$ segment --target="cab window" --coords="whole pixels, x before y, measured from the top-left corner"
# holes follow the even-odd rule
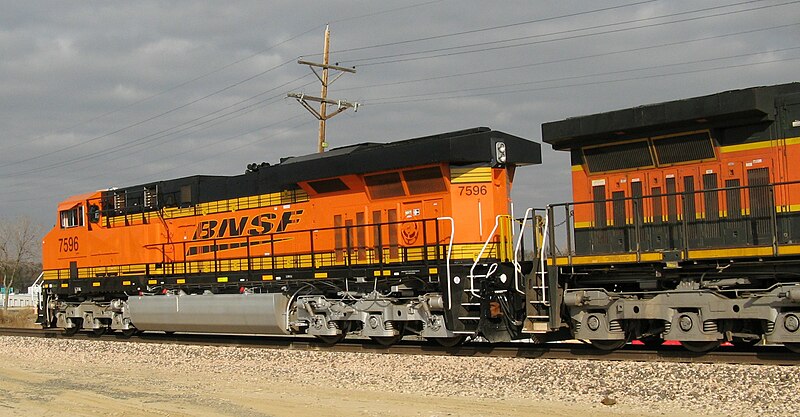
[[[60,220],[61,228],[63,229],[82,226],[84,225],[84,211],[83,206],[79,205],[69,210],[65,210],[60,212]]]

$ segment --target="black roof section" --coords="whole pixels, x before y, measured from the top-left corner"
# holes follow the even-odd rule
[[[183,186],[191,185],[194,203],[296,189],[297,182],[336,177],[351,174],[361,174],[445,162],[456,165],[483,163],[493,165],[524,165],[541,163],[541,144],[484,127],[470,129],[387,143],[365,143],[336,148],[326,152],[296,157],[282,158],[280,164],[261,166],[253,172],[232,176],[194,176],[128,187],[122,190],[138,190],[157,184],[161,193],[177,193]],[[506,146],[506,163],[496,161],[496,145],[501,140]]]
[[[800,92],[800,82],[791,83],[734,90],[698,97],[647,105],[607,112],[570,118],[542,124],[542,140],[558,150],[563,150],[586,145],[604,143],[608,137],[617,137],[677,128],[702,129],[711,127],[743,125],[757,121],[772,121],[775,117],[775,97]]]

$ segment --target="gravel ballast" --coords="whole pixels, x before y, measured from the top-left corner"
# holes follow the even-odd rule
[[[126,371],[134,369],[143,374],[168,371],[179,391],[192,389],[185,384],[201,375],[208,375],[208,379],[227,386],[264,387],[286,384],[323,390],[327,388],[373,392],[380,395],[407,394],[421,397],[505,400],[562,403],[588,410],[623,411],[646,414],[761,415],[790,416],[800,415],[796,396],[800,389],[800,374],[797,367],[787,366],[623,362],[541,359],[449,357],[223,347],[11,337],[0,337],[0,352],[4,353],[4,365],[15,364],[24,369],[36,363],[53,364],[54,372],[37,386],[45,390],[49,383],[56,388],[70,379],[68,375],[81,369],[92,369],[98,379],[113,379],[123,393]],[[245,414],[246,410],[222,409],[225,415]],[[158,388],[165,392],[173,388],[167,387]]]

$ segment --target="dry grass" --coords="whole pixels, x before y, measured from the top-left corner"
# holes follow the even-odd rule
[[[35,323],[36,317],[36,312],[34,308],[10,308],[7,310],[0,308],[0,327],[25,328],[36,328],[41,327]]]

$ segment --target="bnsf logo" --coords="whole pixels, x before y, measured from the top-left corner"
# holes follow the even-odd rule
[[[234,237],[248,235],[252,236],[283,232],[290,224],[299,223],[303,210],[296,210],[294,211],[287,211],[280,213],[268,212],[251,216],[233,217],[220,220],[210,220],[201,222],[196,229],[193,239],[204,239]]]

